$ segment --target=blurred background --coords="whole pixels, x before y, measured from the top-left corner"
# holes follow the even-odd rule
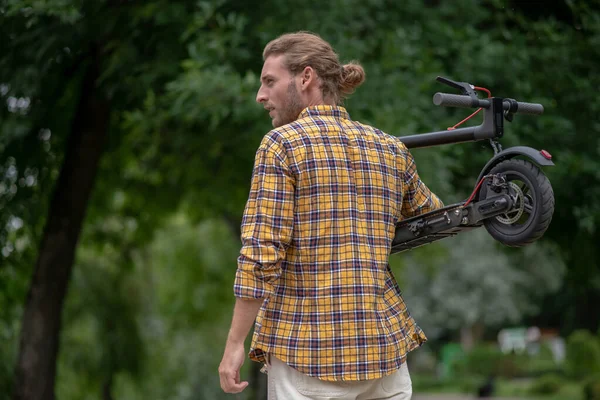
[[[239,227],[248,192],[254,153],[271,120],[256,101],[264,44],[282,33],[304,29],[317,32],[334,46],[343,62],[360,60],[368,79],[345,104],[353,118],[398,136],[446,129],[470,114],[470,110],[438,108],[431,103],[434,92],[452,90],[434,81],[438,75],[488,88],[493,95],[544,104],[544,116],[518,116],[506,126],[503,146],[525,145],[551,152],[556,166],[544,169],[554,188],[556,208],[551,227],[540,241],[519,250],[502,246],[481,229],[391,257],[392,267],[409,307],[430,340],[408,357],[416,399],[475,398],[478,394],[517,399],[600,399],[600,246],[600,12],[598,0],[515,1],[485,0],[348,0],[178,1],[156,0],[4,0],[0,2],[0,399],[249,399],[265,399],[265,378],[251,362],[244,364],[243,377],[252,381],[250,387],[240,395],[222,394],[217,373],[234,303],[232,286],[240,244]],[[447,204],[468,198],[481,169],[493,153],[486,141],[413,150],[421,177]],[[480,114],[465,125],[480,124]]]

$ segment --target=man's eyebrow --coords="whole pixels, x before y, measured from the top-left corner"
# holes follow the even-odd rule
[[[271,74],[267,74],[261,77],[261,81],[265,81],[269,79],[270,79],[274,80],[275,78]]]

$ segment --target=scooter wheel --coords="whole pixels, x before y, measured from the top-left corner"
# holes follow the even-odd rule
[[[509,185],[509,191],[515,202],[513,209],[507,213],[484,220],[484,225],[489,234],[495,239],[508,246],[517,247],[524,246],[541,238],[550,224],[554,210],[554,195],[550,182],[538,166],[528,161],[517,159],[511,159],[499,163],[491,169],[490,174],[504,174]],[[488,191],[487,185],[483,185],[482,192]],[[485,199],[486,193],[481,193]]]

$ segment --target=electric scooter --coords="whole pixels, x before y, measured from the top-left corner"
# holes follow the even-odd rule
[[[554,210],[554,196],[551,183],[539,167],[554,165],[551,154],[545,150],[537,150],[523,145],[503,149],[497,140],[504,135],[504,120],[512,122],[515,113],[540,115],[545,111],[541,104],[519,102],[510,98],[490,97],[483,99],[478,97],[475,90],[488,91],[465,82],[457,82],[438,76],[437,81],[459,90],[462,94],[435,93],[433,103],[438,106],[472,108],[479,108],[476,113],[483,110],[483,122],[477,126],[405,136],[398,138],[410,149],[456,143],[489,140],[494,154],[481,171],[471,196],[466,200],[417,216],[400,221],[396,226],[395,237],[392,243],[391,254],[395,254],[483,226],[494,239],[507,246],[518,247],[527,245],[541,238],[550,224]]]

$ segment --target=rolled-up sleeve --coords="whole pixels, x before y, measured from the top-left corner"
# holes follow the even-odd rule
[[[443,203],[421,180],[418,174],[414,158],[410,152],[403,145],[404,149],[402,156],[402,161],[404,165],[404,174],[403,179],[404,189],[402,195],[402,202],[401,213],[403,218],[408,218],[426,213],[444,207]]]
[[[242,248],[240,252],[234,285],[234,293],[237,298],[258,299],[268,297],[273,291],[273,286],[281,274],[281,265],[292,239],[294,215],[294,200],[295,180],[285,160],[285,154],[279,146],[261,146],[256,153],[249,196],[244,212],[241,229]]]

